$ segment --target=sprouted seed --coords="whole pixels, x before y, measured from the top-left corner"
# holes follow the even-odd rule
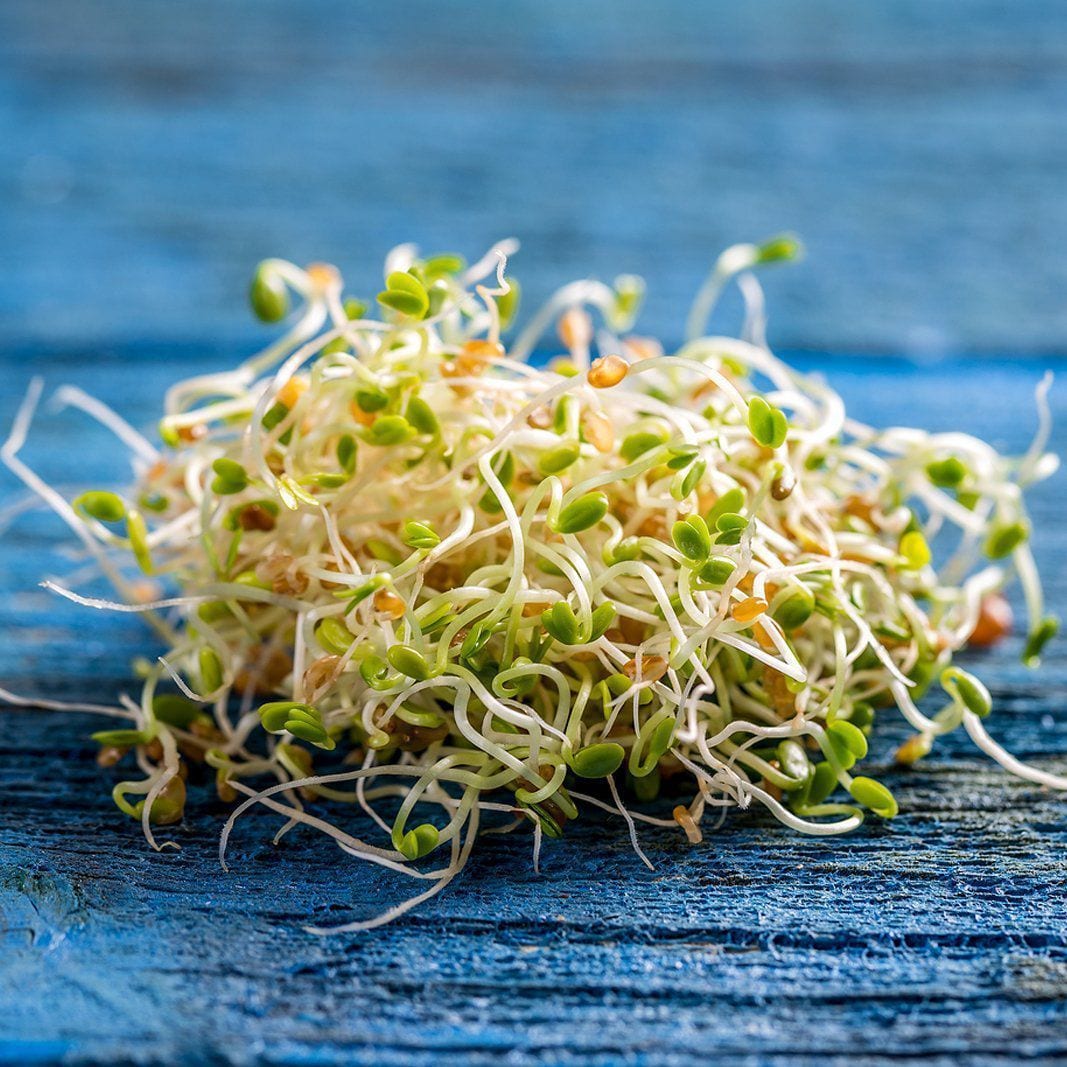
[[[1012,622],[1001,590],[1018,577],[1029,609],[1025,659],[1035,664],[1058,624],[1045,614],[1021,490],[1049,474],[1047,382],[1037,391],[1042,427],[1026,456],[1007,459],[973,436],[869,427],[849,419],[836,393],[778,360],[762,342],[763,302],[752,269],[797,254],[797,242],[785,238],[724,252],[689,316],[689,341],[669,356],[653,340],[630,335],[644,287],[634,278],[568,284],[505,346],[518,292],[505,267],[515,242],[502,242],[470,269],[455,255],[420,258],[411,245],[390,252],[377,304],[346,296],[336,268],[267,260],[254,272],[251,307],[263,322],[288,322],[286,334],[234,370],[193,378],[168,390],[157,449],[116,415],[70,389],[65,396],[112,427],[137,456],[138,483],[125,494],[95,488],[68,502],[18,458],[41,390],[34,382],[2,454],[6,464],[67,521],[117,592],[109,601],[52,588],[92,608],[141,612],[168,647],[156,665],[141,664],[142,699],[98,710],[127,722],[97,735],[103,765],[131,764],[113,797],[157,848],[153,827],[181,820],[188,763],[207,764],[223,801],[241,801],[224,825],[221,858],[236,819],[256,804],[284,818],[330,834],[344,851],[431,882],[426,891],[351,930],[385,923],[439,891],[464,867],[480,830],[532,825],[536,851],[590,805],[620,814],[640,855],[636,823],[678,828],[695,844],[709,812],[759,803],[795,831],[830,836],[898,813],[886,784],[857,772],[882,709],[895,706],[916,731],[897,756],[911,764],[961,724],[980,748],[1021,777],[1065,789],[1067,778],[1019,763],[985,732],[990,693],[951,658],[970,641],[985,646],[1005,635]],[[701,336],[720,289],[739,273],[748,310],[743,337]],[[666,779],[688,781],[692,799],[664,819],[648,808]],[[344,806],[362,808],[383,831],[383,841],[366,843],[345,828]],[[526,358],[556,336],[567,351],[541,369]],[[928,685],[944,694],[930,714],[917,705]],[[143,573],[161,584],[161,598],[145,604]]]

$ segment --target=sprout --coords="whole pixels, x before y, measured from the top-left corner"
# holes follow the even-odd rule
[[[982,682],[972,674],[956,667],[945,668],[941,675],[941,685],[951,698],[979,717],[986,717],[992,709],[991,696]]]
[[[521,299],[521,287],[516,279],[512,277],[507,280],[508,287],[507,291],[496,297],[497,308],[501,329],[507,329],[513,321],[517,312]]]
[[[757,442],[765,447],[778,448],[785,442],[788,430],[788,422],[783,412],[771,406],[763,397],[756,395],[749,400],[748,411],[748,428]]]
[[[436,435],[440,429],[440,424],[432,409],[427,402],[419,397],[412,397],[408,404],[405,413],[408,423],[420,434],[431,436]]]
[[[255,314],[263,323],[275,323],[286,317],[289,309],[289,297],[284,283],[271,261],[263,261],[256,269],[250,286],[249,295],[250,304]]]
[[[280,701],[264,704],[259,709],[259,716],[264,729],[269,733],[277,734],[287,732],[320,748],[331,750],[335,747],[335,741],[326,733],[321,713],[318,709],[307,704],[293,701]]]
[[[429,550],[437,546],[441,539],[430,524],[408,520],[404,524],[402,538],[405,544],[412,548]]]
[[[386,659],[390,665],[401,673],[418,681],[426,680],[432,676],[432,669],[423,656],[412,647],[403,645],[394,645],[389,648]]]
[[[957,457],[950,457],[943,460],[933,461],[926,465],[926,473],[932,484],[942,488],[958,488],[967,476],[967,468]]]
[[[423,283],[410,273],[395,270],[386,278],[386,289],[378,294],[377,299],[382,305],[412,319],[421,319],[429,309],[429,296]]]
[[[701,516],[694,515],[673,524],[672,537],[675,545],[687,559],[696,563],[703,563],[711,553],[712,541],[707,524]]]
[[[579,777],[589,779],[605,778],[614,773],[621,765],[625,756],[625,750],[615,742],[603,742],[589,746],[574,753],[569,762],[571,767]]]
[[[1052,616],[1046,616],[1028,635],[1022,656],[1023,663],[1031,668],[1039,665],[1042,652],[1047,643],[1058,633],[1060,624],[1058,619]]]
[[[44,489],[117,589],[115,602],[67,594],[85,604],[143,611],[167,645],[161,665],[144,664],[142,700],[121,728],[96,734],[109,766],[134,748],[140,780],[115,784],[115,802],[125,814],[171,825],[183,817],[185,761],[205,757],[226,803],[242,798],[223,834],[251,806],[266,805],[293,825],[330,833],[346,848],[444,886],[460,871],[483,828],[510,830],[509,809],[541,837],[558,837],[594,799],[568,789],[599,778],[630,827],[657,816],[629,809],[655,799],[666,776],[683,796],[675,817],[694,843],[708,830],[704,812],[760,801],[792,828],[822,835],[855,829],[867,810],[887,819],[898,811],[888,787],[855,771],[881,733],[873,708],[895,702],[918,731],[896,756],[908,766],[958,725],[1011,771],[1050,785],[1063,780],[1010,758],[982,729],[992,701],[979,679],[952,664],[957,651],[1002,637],[1008,624],[988,625],[986,606],[1018,575],[1031,611],[1023,659],[1033,665],[1058,626],[1044,611],[1020,489],[1053,467],[1037,445],[1023,462],[1000,458],[970,436],[873,429],[852,422],[828,387],[796,372],[766,349],[751,286],[746,334],[759,342],[700,338],[672,358],[654,340],[608,334],[628,328],[644,289],[634,278],[566,285],[508,349],[499,341],[519,292],[504,276],[506,244],[470,267],[450,252],[423,258],[407,245],[389,256],[377,312],[347,298],[335,269],[265,261],[252,284],[256,312],[276,322],[300,299],[288,333],[232,374],[180,382],[169,393],[162,456],[137,443],[139,480],[127,493],[85,492],[68,505]],[[739,273],[796,256],[798,243],[786,236],[726,250],[697,301],[690,323],[704,322],[720,288]],[[388,839],[356,842],[331,805],[306,801],[357,801]],[[546,368],[520,362],[555,322],[568,354]],[[26,413],[2,457],[36,489],[42,486],[16,456]],[[939,677],[950,701],[926,714],[914,705]],[[411,867],[443,843],[441,865],[430,873]],[[156,693],[164,666],[181,693]],[[316,769],[310,747],[338,751]],[[164,613],[143,601],[158,582]]]
[[[546,476],[561,473],[576,462],[580,454],[580,445],[576,442],[571,442],[551,449],[541,454],[538,464],[539,472]]]
[[[370,427],[363,431],[362,435],[367,442],[378,447],[388,447],[403,443],[413,435],[414,429],[407,419],[399,415],[389,415],[378,418]]]
[[[608,496],[600,490],[586,494],[562,508],[554,525],[555,530],[562,534],[575,534],[591,528],[601,521],[607,513],[609,506]]]
[[[241,464],[234,460],[224,457],[216,460],[211,464],[216,476],[211,483],[212,491],[220,495],[231,495],[243,491],[249,483],[247,471]]]
[[[663,435],[648,431],[641,431],[626,435],[620,447],[620,456],[626,463],[632,463],[645,453],[663,444],[666,439]]]
[[[113,523],[121,521],[126,515],[127,509],[121,498],[112,492],[100,491],[92,491],[81,494],[72,502],[75,510],[89,517],[105,523]]]
[[[421,858],[436,848],[439,840],[439,830],[431,824],[423,824],[401,836],[395,829],[393,835],[393,843],[396,848],[406,859],[413,860]]]
[[[903,558],[904,564],[907,568],[918,570],[929,564],[932,558],[930,549],[922,533],[917,530],[911,530],[904,533],[900,542],[900,553]]]
[[[991,559],[1000,559],[1008,556],[1018,547],[1028,539],[1029,531],[1025,523],[1017,521],[1012,523],[994,527],[989,534],[985,542],[985,552]]]
[[[853,778],[849,786],[849,791],[853,798],[882,818],[889,819],[897,815],[899,810],[898,805],[891,791],[881,783],[868,777],[860,776]]]
[[[582,643],[581,636],[581,631],[578,620],[569,604],[564,601],[559,601],[550,608],[542,612],[541,618],[542,624],[547,632],[558,641],[566,645]]]

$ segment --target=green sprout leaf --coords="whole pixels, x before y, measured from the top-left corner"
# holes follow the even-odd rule
[[[188,729],[201,713],[201,706],[179,694],[167,693],[161,693],[154,696],[152,703],[153,714],[157,720],[171,726],[181,729]]]
[[[205,694],[209,694],[220,688],[223,683],[223,670],[220,658],[215,650],[209,647],[202,647],[198,654],[198,665],[202,689]]]
[[[389,648],[386,654],[387,661],[395,669],[405,675],[418,681],[429,679],[433,674],[430,664],[426,660],[416,649],[406,645],[394,645]]]
[[[795,235],[788,233],[784,233],[768,239],[758,246],[755,261],[755,265],[766,265],[796,260],[802,256],[804,250],[803,245]]]
[[[378,447],[388,447],[403,443],[413,437],[414,429],[405,417],[398,415],[388,415],[377,418],[374,423],[363,432],[364,439],[369,443]]]
[[[223,457],[215,460],[211,465],[216,475],[211,487],[214,492],[220,495],[231,495],[243,491],[249,483],[249,478],[246,470],[240,463],[228,458]]]
[[[562,534],[575,534],[591,528],[601,521],[607,513],[609,504],[608,497],[601,491],[595,491],[586,494],[562,508],[554,526],[555,531]]]
[[[968,672],[956,667],[949,667],[942,672],[940,680],[942,687],[951,698],[979,717],[986,717],[992,709],[992,700],[987,688],[978,678]]]
[[[259,709],[259,716],[264,729],[273,734],[287,732],[322,749],[331,750],[335,747],[335,741],[327,734],[320,711],[311,705],[290,701],[277,701],[262,705]]]
[[[430,405],[420,397],[412,397],[408,403],[405,413],[408,422],[419,434],[434,436],[440,431],[440,424]]]
[[[376,386],[365,385],[356,389],[354,396],[356,405],[365,413],[372,414],[385,410],[389,403],[389,396],[385,391]]]
[[[106,491],[89,491],[78,496],[73,502],[74,509],[80,513],[101,522],[112,523],[121,521],[126,515],[127,511],[126,506],[120,497],[115,493]]]
[[[806,623],[815,610],[815,596],[805,587],[801,586],[774,611],[774,618],[786,632],[798,629]]]
[[[697,573],[697,577],[701,583],[713,587],[720,587],[728,581],[736,569],[735,561],[723,556],[714,556],[702,565]]]
[[[1036,667],[1040,662],[1040,658],[1046,644],[1058,633],[1060,624],[1058,619],[1053,616],[1046,616],[1028,635],[1022,655],[1022,662],[1029,667]]]
[[[957,457],[950,457],[943,460],[933,461],[927,464],[925,470],[928,478],[936,487],[953,489],[957,488],[965,479],[968,472],[966,467]]]
[[[386,282],[386,289],[378,294],[377,299],[382,305],[413,319],[422,319],[429,308],[429,297],[425,285],[408,272],[395,271],[388,275]]]
[[[778,448],[785,442],[788,430],[788,422],[783,412],[771,405],[762,396],[754,396],[749,401],[747,421],[748,427],[756,441],[765,447]]]
[[[508,276],[507,281],[509,288],[507,292],[496,298],[501,330],[506,330],[514,320],[521,300],[521,287],[516,279]]]
[[[595,779],[605,778],[614,773],[622,764],[626,752],[621,745],[613,742],[604,742],[588,746],[574,753],[569,762],[570,767],[580,778]]]
[[[900,541],[899,550],[904,562],[903,566],[909,569],[918,570],[929,564],[932,558],[930,549],[923,534],[918,530],[909,530],[903,534]]]
[[[288,292],[282,279],[271,267],[269,263],[265,261],[258,266],[253,276],[249,292],[250,304],[257,318],[266,323],[273,323],[282,320],[287,315],[289,308]]]
[[[672,538],[676,547],[690,562],[701,563],[706,561],[711,551],[712,539],[705,520],[700,515],[693,515],[675,523],[672,529]]]
[[[355,472],[357,456],[357,442],[351,434],[344,434],[339,440],[336,451],[338,462],[346,474],[350,476]]]
[[[559,601],[541,613],[542,624],[547,632],[554,638],[563,644],[569,645],[582,643],[580,626],[573,610],[566,601]]]
[[[423,857],[436,848],[439,841],[439,830],[431,824],[423,824],[401,835],[394,829],[393,833],[393,845],[407,860],[415,860]]]
[[[610,602],[605,602],[594,609],[591,615],[591,627],[588,642],[599,640],[607,630],[615,619],[617,612],[615,605]]]
[[[999,559],[1009,556],[1013,551],[1027,540],[1029,536],[1029,527],[1024,523],[1020,521],[995,527],[988,536],[984,548],[986,555],[993,559]]]
[[[890,819],[898,814],[899,807],[891,791],[881,783],[868,777],[856,776],[850,783],[849,792],[856,801],[869,809],[884,819]]]
[[[740,488],[732,488],[721,495],[704,517],[710,529],[720,529],[718,522],[721,517],[727,514],[738,514],[745,508],[745,494]]]
[[[541,473],[546,476],[559,473],[571,466],[580,457],[580,446],[578,442],[569,442],[543,452],[539,459],[538,466]]]
[[[618,276],[614,282],[615,298],[607,313],[608,324],[614,331],[619,332],[631,329],[638,315],[645,293],[645,283],[639,276],[627,274]]]
[[[848,770],[857,760],[865,757],[868,750],[866,737],[860,729],[847,720],[836,720],[827,727],[826,736],[830,747],[843,769]]]
[[[410,547],[417,549],[429,550],[440,544],[441,539],[430,524],[407,519],[402,530],[402,540]]]
[[[665,435],[647,431],[639,431],[627,435],[623,440],[619,449],[621,458],[627,463],[632,463],[645,453],[665,443],[667,439]]]
[[[329,616],[320,621],[315,630],[316,639],[321,647],[326,651],[332,654],[342,656],[346,653],[354,641],[354,637],[339,617]]]
[[[102,746],[110,746],[118,748],[128,748],[148,743],[154,738],[150,732],[127,729],[117,729],[96,732],[90,735],[91,739]]]

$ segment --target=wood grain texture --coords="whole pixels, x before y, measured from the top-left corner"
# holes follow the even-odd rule
[[[635,860],[620,823],[585,816],[544,852],[542,876],[532,874],[528,835],[484,839],[463,879],[433,902],[378,933],[320,939],[302,925],[368,916],[411,890],[405,879],[357,863],[302,829],[272,848],[273,817],[253,814],[236,834],[228,876],[217,865],[215,843],[223,811],[207,787],[193,788],[188,820],[174,831],[182,851],[153,854],[107,798],[113,775],[96,767],[86,717],[3,710],[0,732],[0,1062],[478,1064],[691,1063],[698,1060],[774,1063],[924,1057],[928,1062],[1060,1060],[1067,1056],[1067,823],[1064,799],[1010,778],[954,736],[919,770],[887,773],[904,813],[889,825],[872,822],[845,840],[808,841],[755,813],[735,813],[696,849],[671,832],[641,834],[657,870],[651,875]],[[63,605],[34,586],[38,577],[72,570],[58,522],[31,511],[15,519],[0,541],[0,685],[48,696],[105,700],[126,684],[128,658],[153,647],[135,621]],[[1031,395],[1038,368],[1006,361],[953,362],[917,367],[898,361],[808,357],[808,365],[827,374],[860,418],[980,432],[1003,447],[1021,449],[1033,426]],[[974,662],[997,699],[992,730],[1022,756],[1061,770],[1067,766],[1067,658],[1057,646],[1038,675],[1017,666],[1018,638]],[[50,380],[87,386],[143,424],[151,425],[162,389],[173,377],[220,364],[217,350],[137,345],[94,356],[88,349],[50,355]],[[123,478],[121,449],[73,414],[44,412],[26,455],[44,474],[70,488]],[[1063,475],[1034,494],[1036,545],[1054,609],[1067,609]],[[29,369],[45,364],[39,352],[26,348],[2,363],[1,424],[7,424]],[[886,714],[872,751],[877,768],[906,731]],[[1058,450],[1067,445],[1067,399],[1054,389]]]
[[[648,328],[671,336],[711,259],[726,244],[793,228],[808,241],[810,257],[800,269],[769,274],[777,336],[814,350],[1061,352],[1067,335],[1067,10],[1061,0],[889,0],[875,5],[844,0],[750,0],[735,4],[621,0],[373,4],[336,0],[47,0],[6,0],[0,7],[0,342],[201,338],[246,330],[243,297],[252,265],[267,254],[339,262],[359,293],[374,292],[384,250],[401,240],[475,255],[507,233],[525,242],[514,268],[533,299],[573,276],[643,272],[651,279]]]

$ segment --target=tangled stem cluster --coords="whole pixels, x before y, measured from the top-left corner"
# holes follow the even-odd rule
[[[243,796],[224,829],[254,804],[329,834],[344,851],[429,881],[431,888],[368,924],[385,921],[439,890],[463,867],[481,827],[532,824],[537,848],[590,804],[624,816],[636,846],[635,821],[678,827],[696,842],[710,810],[759,803],[794,830],[828,836],[898,812],[888,787],[856,771],[879,709],[895,705],[916,731],[898,755],[906,763],[927,754],[935,738],[962,725],[981,748],[1024,778],[1063,788],[1067,780],[1015,762],[983,729],[990,694],[950,659],[967,641],[990,642],[1005,630],[1002,586],[1018,575],[1030,610],[1027,658],[1034,662],[1056,626],[1045,614],[1020,490],[1053,470],[1043,386],[1039,435],[1025,456],[1009,460],[970,435],[873,428],[851,421],[835,392],[774,358],[764,342],[762,296],[752,268],[795,255],[793,240],[729,248],[695,300],[686,344],[669,356],[656,341],[628,334],[642,294],[638,278],[564,286],[507,346],[502,340],[518,298],[505,270],[508,241],[471,267],[451,254],[423,259],[408,245],[389,254],[378,318],[344,292],[336,269],[268,260],[257,269],[250,297],[260,319],[290,322],[283,337],[236,369],[183,380],[167,392],[159,450],[100,404],[71,388],[61,398],[108,423],[135,452],[140,478],[130,495],[94,490],[68,503],[17,458],[37,399],[32,390],[3,453],[7,464],[66,518],[119,594],[113,602],[57,590],[92,606],[142,612],[169,648],[156,665],[144,664],[142,700],[106,711],[129,720],[125,728],[96,734],[106,764],[132,755],[142,774],[116,785],[113,797],[155,843],[152,826],[181,820],[188,763],[208,764],[226,801]],[[720,289],[737,276],[747,305],[743,339],[702,335]],[[641,809],[675,775],[689,783],[670,820]],[[374,845],[343,829],[345,804],[369,813],[386,840]],[[526,361],[554,325],[564,354],[544,369]],[[945,691],[932,715],[916,705],[931,684]],[[432,853],[444,858],[434,870],[415,862]]]

